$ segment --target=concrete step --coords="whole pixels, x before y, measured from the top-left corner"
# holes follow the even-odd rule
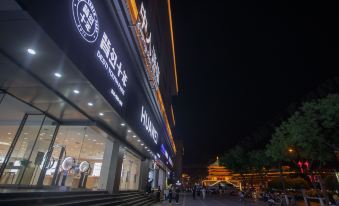
[[[77,191],[75,192],[31,192],[23,193],[19,192],[9,193],[0,193],[0,205],[17,206],[29,206],[33,205],[56,206],[62,206],[79,205],[84,206],[91,205],[102,206],[106,205],[123,206],[137,206],[148,205],[154,201],[151,196],[147,196],[142,192],[135,191],[127,192],[123,192],[111,195],[104,191]]]

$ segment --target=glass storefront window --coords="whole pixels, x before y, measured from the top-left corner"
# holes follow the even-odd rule
[[[131,153],[125,150],[125,152],[123,158],[122,168],[121,172],[120,185],[119,189],[122,190],[138,190],[139,185],[140,169],[141,164],[141,160],[135,156]]]
[[[4,169],[0,180],[0,184],[36,185],[41,172],[41,164],[51,142],[52,137],[57,124],[52,120],[44,115],[39,111],[7,94],[1,99],[0,110],[0,153],[1,165]],[[17,141],[13,148],[12,152],[9,154],[9,149],[16,135],[17,135]],[[3,166],[7,152],[9,156],[7,164]],[[22,129],[19,131],[20,124],[22,124]]]
[[[54,164],[51,169],[47,170],[43,185],[51,185],[56,170],[55,168],[59,159],[61,150],[56,148],[62,148],[66,149],[61,162],[67,157],[72,157],[73,162],[70,170],[64,171],[61,165],[57,171],[58,176],[56,185],[60,185],[73,188],[82,188],[93,189],[98,187],[105,146],[104,141],[105,143],[106,138],[93,128],[84,126],[61,126],[55,141],[53,155]]]
[[[38,112],[22,103],[20,102],[14,98],[8,95],[2,93],[1,95],[0,93],[0,167],[3,163],[6,155],[19,127],[22,120],[26,112]]]

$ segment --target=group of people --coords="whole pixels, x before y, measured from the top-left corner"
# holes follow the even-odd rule
[[[174,199],[177,205],[178,203],[179,205],[179,198],[180,192],[180,188],[177,186],[171,185],[173,186],[171,186],[166,190],[164,192],[165,199],[168,199],[169,203],[172,203],[173,198]]]
[[[206,188],[205,186],[201,186],[197,184],[195,184],[192,189],[193,200],[194,199],[196,198],[196,194],[198,196],[200,196],[200,194],[202,195],[202,199],[204,200],[206,196]]]

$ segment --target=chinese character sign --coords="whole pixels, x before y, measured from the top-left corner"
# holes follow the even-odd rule
[[[141,3],[138,20],[137,23],[137,29],[140,35],[140,37],[142,45],[142,49],[145,55],[146,61],[146,66],[149,70],[151,74],[151,78],[153,85],[157,89],[158,89],[160,81],[160,72],[156,51],[154,45],[152,42],[152,36],[151,32],[148,31],[148,22],[145,8],[143,4],[144,3]]]
[[[87,41],[92,43],[95,42],[98,36],[99,32],[99,23],[97,14],[95,9],[91,0],[73,0],[72,3],[72,7],[73,17],[77,28],[82,37]]]

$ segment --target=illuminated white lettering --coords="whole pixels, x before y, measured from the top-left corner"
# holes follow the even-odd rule
[[[158,89],[160,81],[160,72],[159,65],[157,59],[157,55],[154,46],[154,44],[152,44],[152,37],[151,32],[148,32],[148,24],[146,12],[145,8],[142,1],[140,8],[138,21],[137,26],[138,32],[140,35],[141,43],[143,51],[147,60],[146,65],[147,66],[151,73],[151,78],[153,86],[155,86],[156,90]],[[146,72],[147,76],[148,75],[150,73]]]
[[[150,135],[155,143],[157,144],[158,140],[158,134],[152,122],[151,121],[151,120],[146,111],[144,108],[144,106],[142,106],[141,115],[141,122],[145,128],[146,130]]]

